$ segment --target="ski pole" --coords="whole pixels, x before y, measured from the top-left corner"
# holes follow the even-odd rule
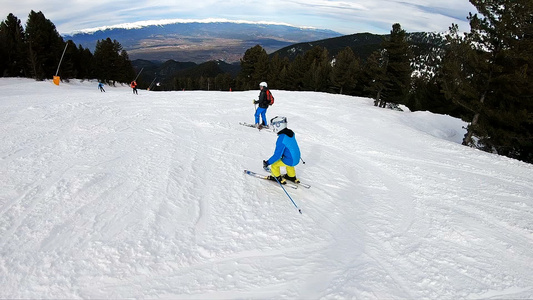
[[[296,204],[292,198],[286,190],[281,183],[277,178],[278,177],[274,177],[285,193],[291,201],[293,204],[298,210],[301,215],[302,213],[301,209],[296,205]],[[265,168],[265,170],[270,172],[271,171],[267,168]]]
[[[305,162],[300,156],[300,160],[301,160],[304,165],[305,163]]]

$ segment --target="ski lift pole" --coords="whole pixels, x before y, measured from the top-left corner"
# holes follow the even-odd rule
[[[137,75],[134,80],[135,82],[137,80],[140,74],[143,70],[145,68],[141,68],[141,69]]]
[[[62,60],[65,54],[68,44],[67,42],[66,44],[60,60],[55,76],[57,76],[59,71],[60,66],[62,62]]]
[[[59,85],[60,79],[60,77],[58,75],[59,69],[62,62],[62,60],[65,54],[68,44],[67,42],[65,46],[65,47],[59,62],[57,70],[55,76],[53,76],[53,82],[55,85]]]
[[[154,83],[157,78],[156,76],[150,84],[148,88],[148,90],[151,90]]]

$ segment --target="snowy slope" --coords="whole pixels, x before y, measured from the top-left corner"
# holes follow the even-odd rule
[[[276,103],[266,116],[285,115],[297,136],[305,163],[297,166],[298,176],[313,187],[286,190],[304,214],[299,213],[279,186],[243,174],[243,168],[261,172],[262,161],[273,153],[276,134],[238,125],[239,121],[253,122],[253,100],[259,92],[151,92],[141,90],[136,97],[128,87],[106,87],[107,93],[100,93],[95,82],[53,83],[1,78],[0,83],[0,179],[0,298],[131,298],[216,299],[446,299],[533,298],[533,165],[460,146],[464,123],[454,118],[423,112],[400,112],[375,108],[370,99],[318,93],[275,91]]]

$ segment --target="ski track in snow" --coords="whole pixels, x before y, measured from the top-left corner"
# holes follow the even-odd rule
[[[342,299],[446,299],[533,298],[533,166],[461,146],[463,121],[426,112],[400,112],[375,108],[370,99],[318,93],[273,91],[277,103],[267,111],[267,116],[285,115],[296,134],[306,164],[297,165],[298,176],[313,187],[287,191],[304,213],[300,215],[280,187],[242,174],[244,169],[261,172],[261,161],[272,154],[277,135],[238,125],[253,120],[253,106],[249,105],[259,92],[140,92],[136,97],[128,87],[106,87],[107,94],[98,92],[96,83],[74,81],[55,86],[48,82],[1,78],[1,108],[0,187],[0,298],[156,298],[219,299],[235,298]]]

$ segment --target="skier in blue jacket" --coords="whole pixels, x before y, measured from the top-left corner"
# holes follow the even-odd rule
[[[296,183],[301,182],[296,177],[295,166],[300,162],[300,150],[293,131],[287,128],[287,119],[284,117],[277,116],[271,120],[270,124],[275,130],[279,130],[274,153],[268,160],[264,160],[263,163],[264,169],[271,165],[271,174],[268,178],[275,181],[277,180],[282,184],[286,184],[286,179]],[[286,172],[282,177],[280,169],[280,168],[285,166]]]

